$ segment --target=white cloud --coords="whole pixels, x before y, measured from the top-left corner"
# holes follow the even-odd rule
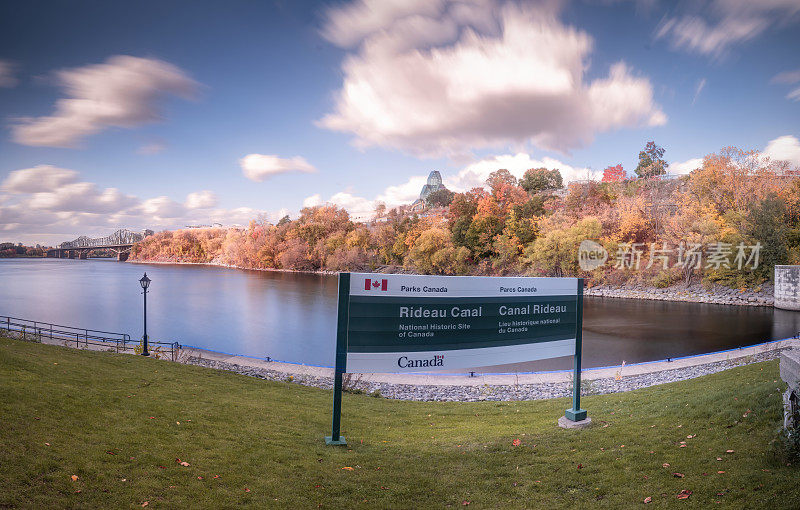
[[[607,77],[586,83],[584,78],[593,44],[590,35],[560,22],[553,2],[535,6],[502,5],[492,1],[472,2],[438,1],[417,5],[384,0],[359,2],[329,12],[323,34],[336,44],[350,46],[361,40],[358,50],[348,55],[342,65],[344,82],[335,99],[335,110],[316,122],[320,127],[355,134],[355,145],[392,147],[421,156],[458,155],[473,149],[531,142],[545,148],[563,151],[589,143],[597,133],[625,127],[656,126],[666,123],[666,117],[654,100],[650,80],[637,76],[621,61],[612,66]]]
[[[694,11],[699,9],[703,14],[696,12],[676,17],[667,17],[656,30],[656,38],[670,38],[672,47],[715,57],[721,57],[733,45],[753,39],[759,36],[771,27],[784,27],[797,23],[800,4],[797,0],[772,0],[764,1],[742,0],[713,0],[705,3],[688,3]]]
[[[187,209],[204,209],[216,207],[218,200],[216,194],[208,190],[202,190],[204,191],[193,192],[188,195],[184,204]]]
[[[800,88],[797,88],[787,94],[786,98],[791,100],[794,101],[800,101]]]
[[[333,195],[328,201],[328,203],[334,204],[348,211],[356,220],[360,220],[370,218],[374,212],[376,204],[375,200],[371,200],[361,197],[353,195],[347,192],[340,192]]]
[[[315,173],[316,169],[302,157],[298,156],[289,158],[282,158],[275,155],[250,154],[242,158],[239,162],[245,177],[254,181],[262,181],[274,175],[291,172]]]
[[[52,191],[63,185],[77,181],[78,174],[75,170],[64,169],[49,165],[38,165],[32,168],[12,171],[0,186],[0,188],[12,193],[31,193]]]
[[[18,80],[15,75],[15,66],[9,61],[0,59],[0,88],[12,88],[18,84]]]
[[[158,106],[159,100],[169,94],[187,98],[194,94],[197,84],[176,66],[160,60],[127,56],[112,56],[104,63],[59,71],[55,73],[58,82],[65,90],[66,97],[56,101],[54,114],[49,116],[19,119],[12,127],[14,141],[18,143],[31,146],[74,147],[84,138],[110,127],[123,127],[128,128],[160,120],[161,116]]]
[[[167,148],[166,144],[162,141],[158,140],[149,142],[141,146],[136,152],[141,155],[153,155],[158,154],[162,152]]]
[[[338,46],[345,47],[353,46],[368,36],[381,31],[398,20],[409,17],[435,16],[441,13],[444,2],[440,0],[406,0],[402,2],[397,2],[382,0],[356,0],[341,7],[329,9],[327,13],[327,21],[321,33],[324,37]]]
[[[155,230],[181,228],[187,225],[208,225],[219,223],[226,226],[247,225],[250,220],[262,218],[275,222],[288,211],[267,211],[244,207],[230,209],[218,208],[215,193],[205,190],[188,194],[183,204],[165,196],[143,199],[125,194],[114,188],[101,189],[95,183],[79,182],[77,171],[43,165],[35,167],[11,172],[0,186],[7,194],[0,194],[0,238],[54,244],[73,239],[80,235],[96,236],[105,235],[119,228],[141,229],[150,228]]]
[[[444,185],[452,191],[464,192],[477,187],[483,187],[488,176],[499,169],[505,169],[520,179],[528,169],[537,168],[558,169],[561,174],[565,184],[577,180],[599,180],[602,176],[602,171],[579,167],[574,167],[550,157],[535,159],[525,152],[512,155],[508,154],[489,157],[471,163],[454,173],[442,172]],[[403,205],[408,205],[417,199],[423,186],[427,181],[427,175],[411,176],[404,184],[390,186],[372,199],[356,195],[349,190],[337,193],[324,201],[319,194],[309,196],[303,202],[303,207],[311,207],[326,204],[334,204],[347,210],[355,220],[367,220],[371,218],[378,203],[384,203],[389,209]]]
[[[773,83],[786,83],[791,84],[795,83],[800,82],[800,69],[796,70],[788,71],[780,73],[774,76],[771,81]]]
[[[112,213],[136,205],[139,201],[135,197],[123,194],[115,188],[108,188],[101,190],[93,183],[85,182],[77,182],[61,186],[52,191],[33,193],[27,203],[30,208],[56,212]]]
[[[397,206],[411,203],[418,198],[422,188],[427,182],[427,175],[423,176],[412,176],[404,184],[388,186],[381,194],[376,197],[376,201],[382,202],[390,209]]]
[[[323,204],[320,193],[318,193],[305,198],[302,203],[302,208],[314,207],[319,206]]]
[[[518,153],[514,155],[507,154],[489,157],[467,165],[454,176],[444,176],[444,182],[447,187],[455,191],[466,191],[475,187],[482,187],[491,173],[501,169],[506,169],[517,178],[521,178],[527,169],[536,168],[558,169],[561,174],[565,184],[574,180],[597,179],[602,177],[602,171],[593,170],[583,167],[573,167],[553,158],[547,157],[540,159],[533,159],[528,153]]]
[[[166,218],[177,218],[185,215],[186,209],[183,204],[181,204],[173,200],[166,196],[161,196],[146,200],[141,205],[141,211],[145,214],[159,219]]]
[[[703,158],[694,158],[681,162],[674,162],[670,163],[669,168],[669,173],[673,174],[682,175],[688,174],[697,169],[703,167]]]
[[[701,78],[703,79],[699,80],[696,86],[695,93],[692,102],[693,106],[696,102],[700,94],[703,90],[704,89],[707,82],[706,78]]]
[[[800,167],[800,141],[797,137],[789,135],[785,135],[772,140],[768,143],[762,154],[774,161],[786,161],[796,166]]]

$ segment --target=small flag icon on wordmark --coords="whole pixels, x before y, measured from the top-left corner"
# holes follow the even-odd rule
[[[367,278],[365,281],[365,290],[377,290],[386,291],[388,287],[388,279],[374,280]]]

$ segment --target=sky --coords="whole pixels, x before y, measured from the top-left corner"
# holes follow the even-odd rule
[[[391,0],[311,1],[29,1],[0,3],[0,241],[54,245],[81,235],[104,236],[119,228],[163,230],[198,224],[246,225],[252,218],[274,221],[286,214],[296,217],[302,207],[331,203],[344,207],[357,219],[366,219],[379,201],[391,207],[413,202],[431,170],[440,170],[448,188],[462,192],[482,184],[490,172],[504,167],[520,177],[528,167],[558,168],[567,181],[599,176],[605,167],[620,164],[632,175],[640,151],[650,139],[665,148],[671,173],[687,173],[700,165],[704,156],[731,145],[800,166],[800,0],[618,1]]]

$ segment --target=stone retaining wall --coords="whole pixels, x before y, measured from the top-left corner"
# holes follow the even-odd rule
[[[800,266],[776,265],[775,271],[774,306],[778,308],[793,310],[800,310]]]
[[[585,295],[593,296],[666,301],[678,301],[747,306],[773,306],[775,298],[772,294],[772,285],[764,284],[759,292],[748,290],[742,291],[716,285],[708,289],[700,284],[694,284],[687,287],[679,285],[663,289],[642,286],[622,287],[615,287],[602,285],[585,289]]]

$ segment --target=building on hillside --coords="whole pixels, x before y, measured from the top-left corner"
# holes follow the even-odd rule
[[[411,213],[417,213],[422,212],[425,208],[425,201],[431,193],[444,189],[444,186],[442,182],[442,178],[439,171],[434,170],[430,172],[426,184],[423,186],[418,199],[412,203],[410,210]]]

